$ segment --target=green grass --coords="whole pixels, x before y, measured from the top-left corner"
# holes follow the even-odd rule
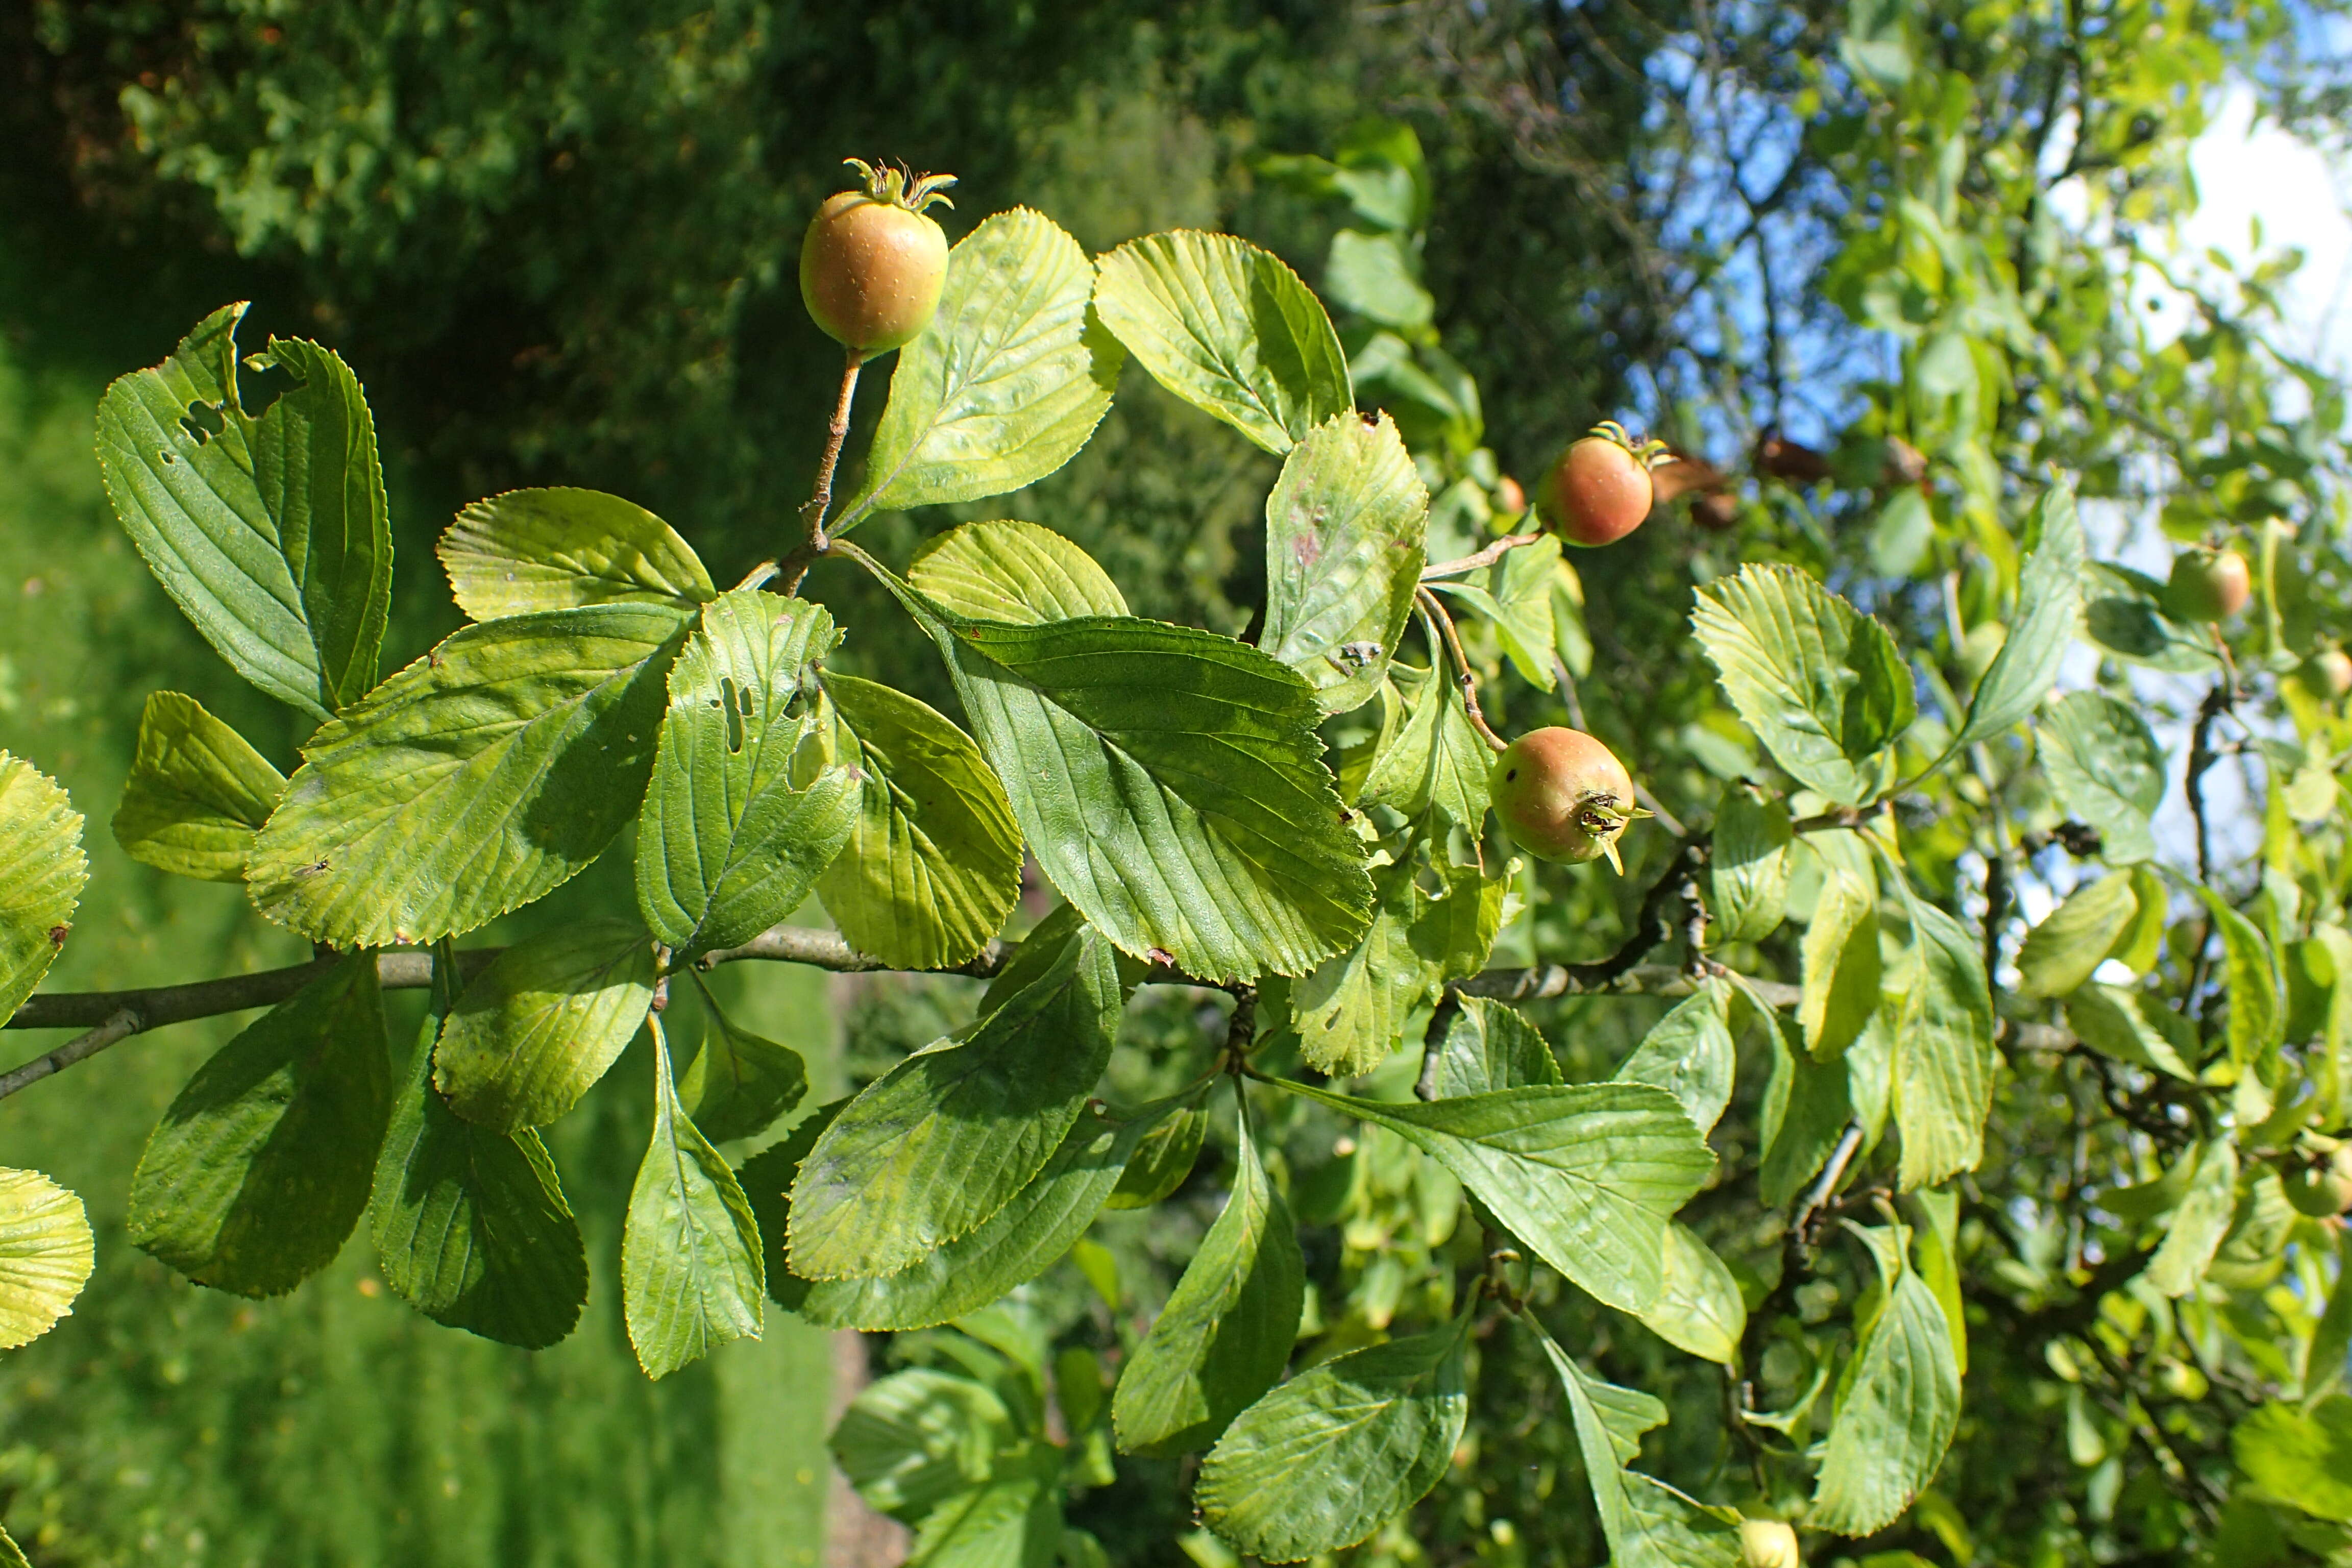
[[[99,1268],[73,1313],[44,1340],[0,1359],[0,1512],[38,1568],[69,1565],[467,1568],[648,1564],[803,1568],[822,1555],[827,1357],[824,1335],[772,1312],[765,1342],[734,1345],[656,1385],[636,1370],[618,1315],[619,1218],[647,1134],[650,1059],[639,1047],[550,1136],[591,1251],[591,1302],[572,1339],[536,1356],[436,1327],[383,1289],[363,1226],[333,1266],[282,1300],[252,1302],[194,1287],[127,1245],[124,1196],[145,1135],[187,1075],[242,1022],[218,1018],[139,1037],[0,1105],[0,1164],[42,1169],[83,1195],[98,1235]],[[44,989],[114,988],[298,962],[303,944],[254,917],[236,889],[173,879],[127,860],[109,834],[145,694],[163,687],[191,692],[288,767],[302,726],[231,676],[153,584],[107,510],[90,447],[99,382],[82,371],[34,372],[0,342],[0,744],[60,779],[83,814],[92,878],[66,950]],[[742,1022],[809,1054],[821,1090],[838,1072],[822,975],[743,964],[720,977]],[[628,896],[616,854],[513,929]],[[429,533],[394,496],[405,593],[418,592]],[[16,1031],[0,1037],[0,1061],[24,1060],[65,1037]],[[394,997],[393,1037],[404,1054],[422,1005],[415,994]],[[418,607],[397,622],[412,641],[446,612]]]

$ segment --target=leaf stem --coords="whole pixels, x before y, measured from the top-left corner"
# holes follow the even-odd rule
[[[805,530],[804,540],[783,559],[780,568],[781,592],[788,596],[796,595],[812,561],[829,548],[824,527],[832,501],[833,481],[849,428],[851,410],[863,357],[856,349],[845,351],[844,372],[812,498],[801,510]]]
[[[1416,588],[1416,597],[1424,616],[1433,619],[1457,672],[1457,683],[1469,721],[1492,749],[1499,753],[1507,745],[1487,723],[1478,701],[1476,679],[1468,665],[1454,621],[1437,596],[1426,587]]]
[[[1425,583],[1464,575],[1493,564],[1511,551],[1535,543],[1544,536],[1539,532],[1505,535],[1471,555],[1424,566],[1419,580]]]

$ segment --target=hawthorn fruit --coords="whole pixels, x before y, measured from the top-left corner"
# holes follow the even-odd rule
[[[1496,756],[1489,780],[1494,806],[1510,839],[1538,858],[1558,863],[1582,863],[1604,857],[1622,874],[1616,843],[1628,822],[1651,814],[1637,808],[1633,783],[1625,768],[1603,744],[1584,732],[1562,726],[1534,730],[1512,742]]]
[[[1612,543],[1637,528],[1648,515],[1655,500],[1650,465],[1664,449],[1656,442],[1639,448],[1620,426],[1605,423],[1570,446],[1550,469],[1543,484],[1542,505],[1546,525],[1566,542],[1591,548]]]
[[[2326,1162],[2310,1164],[2286,1174],[2284,1185],[2290,1205],[2300,1213],[2319,1219],[2352,1212],[2352,1144],[2339,1145]]]
[[[1527,511],[1528,502],[1524,489],[1513,476],[1504,475],[1497,481],[1492,492],[1492,503],[1496,512],[1506,517],[1516,517]]]
[[[840,192],[824,202],[805,233],[800,261],[800,280],[804,304],[819,328],[861,358],[900,347],[928,328],[940,302],[949,260],[945,233],[923,210],[934,202],[950,205],[942,188],[955,183],[954,175],[909,175],[904,169],[878,168],[849,158],[865,181],[863,189]]]
[[[2217,623],[2228,620],[2244,608],[2251,598],[2251,574],[2244,557],[2232,550],[2199,547],[2184,552],[2175,559],[2163,595],[2164,611],[2175,620],[2189,623]]]
[[[1801,1568],[1802,1561],[1797,1537],[1791,1526],[1780,1520],[1744,1519],[1740,1526],[1741,1555],[1744,1568]]]
[[[2339,700],[2352,693],[2352,657],[2339,647],[2331,646],[2317,650],[2305,662],[2304,674],[2305,682],[2329,698]]]

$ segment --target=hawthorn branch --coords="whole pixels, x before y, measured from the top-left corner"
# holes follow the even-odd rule
[[[1511,551],[1537,542],[1543,536],[1540,532],[1504,535],[1471,555],[1424,566],[1419,580],[1424,583],[1461,576],[1493,564]]]
[[[831,505],[833,480],[849,428],[852,405],[862,363],[860,351],[850,349],[845,352],[845,370],[812,498],[801,510],[805,522],[804,539],[785,558],[780,569],[781,591],[788,596],[796,594],[812,561],[829,548],[824,527]]]
[[[1443,604],[1432,591],[1423,586],[1415,591],[1423,614],[1438,630],[1457,673],[1456,681],[1469,721],[1495,752],[1502,752],[1507,745],[1488,724],[1479,705],[1476,679],[1468,664],[1454,623]]]

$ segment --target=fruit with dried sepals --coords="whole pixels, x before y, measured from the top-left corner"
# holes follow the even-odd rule
[[[912,175],[903,168],[877,167],[856,159],[845,160],[863,178],[863,189],[837,193],[824,203],[806,230],[799,264],[804,305],[820,329],[862,358],[905,345],[929,327],[939,304],[948,268],[948,244],[940,226],[924,213],[932,203],[952,205],[942,193],[956,178],[946,174]]]
[[[1801,1568],[1802,1561],[1797,1537],[1791,1526],[1781,1520],[1747,1519],[1742,1521],[1740,1531],[1743,1568]]]
[[[2305,661],[2302,671],[2305,683],[2332,700],[2339,700],[2352,693],[2352,657],[2340,647],[2332,645],[2315,651]]]
[[[1569,447],[1548,474],[1542,487],[1541,505],[1545,525],[1567,542],[1591,548],[1613,542],[1639,526],[1650,512],[1655,497],[1650,469],[1668,458],[1668,450],[1661,441],[1636,442],[1620,425],[1605,422]]]
[[[1496,756],[1489,780],[1494,806],[1510,839],[1538,858],[1559,863],[1582,863],[1604,858],[1622,874],[1616,844],[1628,822],[1652,815],[1637,805],[1631,776],[1610,751],[1593,737],[1573,729],[1552,727],[1533,731],[1512,742]]]
[[[2176,556],[2163,595],[2163,609],[2175,620],[2190,623],[2218,623],[2227,620],[2243,609],[2252,597],[2251,573],[2243,556],[2227,548],[2196,547]]]

